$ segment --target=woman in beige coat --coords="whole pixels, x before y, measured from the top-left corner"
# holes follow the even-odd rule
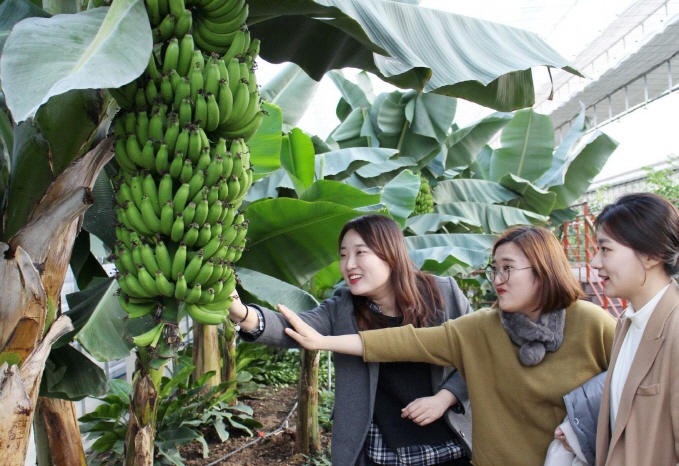
[[[646,193],[637,193],[624,196],[605,208],[596,220],[598,252],[592,262],[603,282],[606,296],[627,299],[629,305],[619,320],[616,330],[611,362],[604,389],[597,431],[596,466],[676,466],[679,462],[679,289],[672,276],[679,272],[677,257],[679,253],[679,212],[670,202],[658,196]]]

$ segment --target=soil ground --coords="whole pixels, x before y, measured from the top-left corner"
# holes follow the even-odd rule
[[[297,401],[297,391],[295,387],[265,387],[240,401],[252,407],[254,411],[253,417],[264,425],[253,437],[235,435],[222,444],[214,431],[209,430],[204,433],[210,449],[208,458],[202,458],[202,447],[197,441],[179,448],[187,466],[259,466],[282,465],[299,466],[311,464],[309,459],[294,452],[295,447],[296,409],[292,413],[283,429],[272,435],[266,436],[271,432],[276,431],[283,423]],[[322,445],[324,449],[329,446],[330,434],[322,431]],[[246,445],[256,440],[258,441],[246,447]]]

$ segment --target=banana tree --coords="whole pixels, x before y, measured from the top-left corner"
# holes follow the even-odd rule
[[[462,94],[498,108],[513,108],[530,103],[533,93],[530,72],[522,71],[539,64],[569,68],[564,60],[536,37],[519,30],[467,18],[450,16],[408,5],[409,24],[392,18],[403,16],[402,4],[374,2],[251,2],[253,35],[286,33],[284,40],[269,40],[271,61],[282,61],[280,50],[274,53],[276,46],[297,38],[305,47],[298,47],[299,57],[290,57],[316,78],[327,69],[361,65],[389,81],[423,90],[453,95]],[[11,164],[3,156],[3,238],[12,238],[30,220],[48,185],[68,164],[92,147],[95,131],[74,123],[77,119],[57,117],[58,112],[47,112],[48,107],[59,98],[82,98],[87,89],[119,88],[134,80],[146,67],[150,50],[148,16],[140,1],[115,0],[110,10],[97,8],[76,14],[61,15],[49,23],[26,21],[19,27],[13,27],[21,17],[3,14],[3,32],[9,33],[0,64],[0,77],[9,112],[2,125],[5,150],[12,146]],[[452,18],[457,25],[455,34],[478,34],[476,42],[490,38],[496,44],[478,48],[479,56],[471,60],[474,50],[451,49],[454,53],[432,53],[431,45],[439,40],[425,34],[418,38],[410,37],[411,32],[425,29],[422,24],[448,24]],[[32,158],[21,155],[37,113],[46,112],[59,123],[67,122],[69,131],[54,131],[48,143],[38,141],[51,133],[43,130],[36,138],[44,156]],[[73,101],[55,108],[65,112],[80,108],[94,127],[106,129],[103,108],[107,108],[106,95],[96,91],[88,91],[104,100],[104,104],[80,106]],[[44,322],[52,323],[64,275],[57,274],[48,284],[48,305]],[[6,12],[28,16],[47,16],[23,0],[8,0],[2,6]],[[74,238],[63,232],[59,248],[50,248],[50,254],[60,254],[60,264],[68,263]],[[314,50],[330,37],[346,39],[352,51],[332,40],[333,46]],[[293,35],[275,21],[286,24],[310,24],[311,28],[296,28]],[[514,56],[513,61],[495,60],[488,51],[498,51],[502,57]],[[396,48],[386,45],[386,37],[399,39]],[[72,158],[55,157],[61,149]],[[92,133],[74,135],[73,128]],[[65,463],[78,465],[79,458]],[[13,334],[24,336],[28,333],[22,330]],[[30,173],[30,183],[21,182]],[[90,182],[94,183],[95,173],[90,173]],[[369,3],[370,8],[356,9]],[[118,98],[125,100],[125,95],[118,93]],[[70,136],[81,141],[74,144]],[[13,122],[12,132],[7,123]],[[165,34],[160,28],[156,34]]]

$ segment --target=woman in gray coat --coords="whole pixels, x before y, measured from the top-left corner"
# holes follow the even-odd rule
[[[444,465],[448,466],[469,465],[471,456],[471,415],[465,382],[455,369],[420,363],[365,363],[360,357],[335,354],[335,403],[332,438],[332,465],[339,466],[401,465],[421,466]],[[339,236],[340,270],[346,285],[315,309],[300,315],[305,322],[324,335],[356,334],[360,330],[365,330],[412,324],[417,327],[433,326],[471,312],[470,305],[452,278],[433,277],[419,271],[409,258],[401,229],[392,219],[378,215],[367,215],[348,221]],[[284,333],[289,324],[279,313],[234,299],[229,315],[245,340],[282,347],[298,347],[297,343]]]

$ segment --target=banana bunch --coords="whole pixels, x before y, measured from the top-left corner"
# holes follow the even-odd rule
[[[264,116],[255,72],[260,43],[251,39],[246,24],[249,9],[244,0],[164,0],[146,0],[145,4],[153,30],[155,47],[145,71],[138,79],[118,89],[110,90],[121,108],[113,123],[116,162],[121,169],[113,180],[116,197],[116,244],[112,256],[118,271],[120,305],[131,318],[151,316],[160,324],[132,340],[136,345],[151,348],[158,354],[167,354],[169,341],[179,341],[177,327],[165,313],[170,303],[183,303],[183,308],[197,323],[218,324],[225,321],[237,281],[234,263],[240,259],[245,247],[248,222],[238,210],[254,179],[247,140],[258,130]]]
[[[421,180],[420,188],[418,194],[416,198],[416,205],[414,210],[411,215],[412,216],[428,213],[434,213],[434,202],[430,186],[428,180],[424,176],[420,176]]]

